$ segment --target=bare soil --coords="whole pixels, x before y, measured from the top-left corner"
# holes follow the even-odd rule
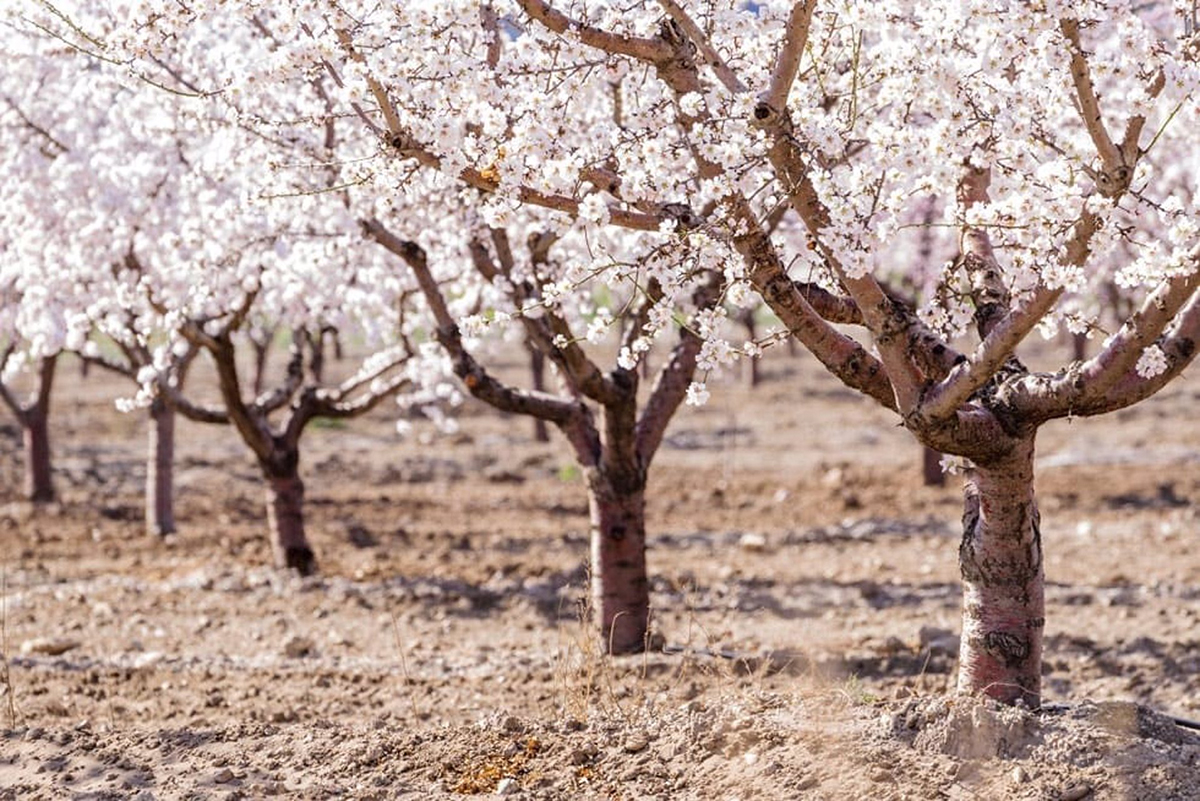
[[[0,540],[4,607],[0,723],[0,799],[435,798],[495,794],[528,799],[1200,799],[1200,735],[1173,720],[1200,720],[1200,383],[1195,370],[1151,401],[1106,418],[1051,423],[1041,435],[1038,487],[1047,563],[1046,710],[1037,714],[952,696],[960,600],[956,561],[962,498],[954,476],[943,489],[921,485],[919,449],[892,416],[840,387],[807,356],[769,355],[764,385],[750,391],[731,376],[706,408],[681,411],[651,473],[649,516],[656,649],[640,657],[604,658],[585,620],[587,517],[583,486],[563,442],[536,443],[529,423],[467,402],[451,435],[418,420],[408,438],[396,435],[394,406],[346,426],[316,425],[303,443],[310,532],[322,573],[306,580],[271,569],[261,482],[254,464],[231,431],[180,422],[177,466],[179,534],[163,542],[146,536],[141,521],[146,417],[116,413],[111,400],[126,389],[115,379],[64,365],[52,415],[59,503],[36,510],[19,500],[19,432],[6,420],[0,430]]]

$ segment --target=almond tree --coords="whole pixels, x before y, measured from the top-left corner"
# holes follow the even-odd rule
[[[85,346],[82,356],[85,364],[96,364],[131,381],[131,392],[149,387],[146,471],[144,499],[144,518],[147,534],[164,537],[176,532],[174,471],[176,419],[176,409],[169,399],[169,391],[179,392],[198,350],[193,347],[165,353],[166,365],[164,369],[155,363],[155,355],[146,345],[139,343],[135,328],[129,335],[114,339],[120,355],[105,353],[92,341]]]
[[[117,22],[102,5],[82,4],[75,19],[50,6],[3,26],[3,40],[15,68],[3,79],[6,141],[0,221],[15,234],[5,249],[4,285],[21,294],[21,306],[11,328],[27,341],[26,359],[70,349],[133,379],[134,385],[122,408],[148,407],[154,417],[147,503],[148,525],[161,532],[173,527],[169,491],[174,409],[207,421],[230,422],[254,452],[267,480],[268,518],[279,565],[310,573],[316,565],[303,528],[298,439],[306,424],[317,416],[348,417],[366,412],[410,383],[400,369],[410,358],[407,336],[421,321],[404,318],[405,286],[361,241],[342,194],[331,189],[331,171],[320,164],[292,177],[291,183],[261,181],[262,164],[281,158],[321,159],[329,155],[334,129],[276,128],[267,135],[240,124],[235,99],[211,108],[197,87],[211,76],[204,63],[156,59],[154,75],[127,71],[111,57],[103,40]],[[313,348],[305,362],[299,341],[284,383],[250,400],[243,399],[234,353],[250,317],[268,329],[292,329],[301,340],[322,338],[329,329],[351,331],[371,352],[358,373],[340,384],[321,384],[322,350]],[[35,402],[19,408],[10,391],[3,392],[31,433],[32,477],[49,481],[44,419],[54,361],[42,361],[42,385]],[[199,348],[214,359],[224,408],[211,409],[184,396],[181,377]],[[310,103],[327,112],[319,84],[293,96],[288,110],[302,116]],[[281,428],[273,429],[267,417],[276,411],[286,415]]]
[[[300,475],[301,435],[315,418],[345,419],[363,415],[410,384],[409,376],[398,370],[412,355],[406,346],[378,354],[366,362],[360,372],[337,385],[325,385],[313,370],[312,349],[305,360],[305,344],[309,338],[300,330],[294,334],[287,374],[278,385],[248,400],[244,393],[236,355],[237,330],[252,299],[216,325],[184,325],[183,336],[209,354],[215,366],[223,406],[213,407],[189,400],[174,386],[167,387],[170,404],[191,420],[207,423],[231,424],[254,455],[263,476],[270,537],[277,567],[296,569],[302,576],[316,573],[317,561],[305,531],[303,503],[305,487]],[[272,415],[281,418],[273,424]]]
[[[456,314],[446,297],[426,249],[415,241],[403,239],[377,218],[364,220],[365,234],[401,259],[412,271],[436,322],[436,338],[450,356],[454,372],[473,396],[502,411],[529,416],[556,426],[567,440],[586,480],[590,514],[592,606],[604,650],[613,653],[639,652],[646,647],[650,615],[649,579],[647,574],[645,500],[649,470],[669,422],[686,397],[702,355],[703,339],[698,332],[682,326],[677,343],[663,362],[644,400],[639,402],[643,345],[668,320],[672,305],[657,278],[649,278],[643,290],[623,303],[624,326],[617,365],[605,371],[584,346],[603,341],[616,321],[608,307],[595,308],[585,333],[577,329],[593,285],[583,282],[584,296],[578,297],[579,265],[565,262],[578,254],[567,243],[562,261],[553,252],[560,236],[536,230],[526,237],[524,260],[505,229],[482,230],[468,245],[475,275],[500,296],[502,317],[514,316],[524,330],[522,341],[552,364],[561,384],[560,393],[514,387],[488,372],[477,357],[470,337],[487,324],[482,316]],[[691,306],[700,320],[711,319],[719,299],[718,274],[703,270],[690,282]]]

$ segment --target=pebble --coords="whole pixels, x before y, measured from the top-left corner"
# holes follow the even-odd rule
[[[213,777],[213,781],[217,783],[227,783],[231,781],[235,778],[233,771],[230,768],[226,767],[217,772]]]
[[[1013,769],[1011,776],[1014,782],[1019,784],[1023,784],[1027,782],[1029,778],[1027,773],[1022,766],[1018,766]]]
[[[298,635],[293,635],[284,643],[283,650],[284,654],[291,658],[298,658],[308,656],[315,652],[315,645],[311,639]]]
[[[1090,784],[1083,783],[1070,786],[1059,794],[1059,801],[1079,801],[1091,795],[1093,789]]]
[[[55,656],[68,652],[81,646],[81,641],[70,638],[55,638],[43,637],[24,641],[20,648],[21,653],[26,654],[34,653]]]
[[[623,749],[628,753],[637,753],[646,749],[649,744],[649,738],[642,732],[632,734],[626,738],[623,744]]]
[[[744,533],[740,538],[738,544],[742,550],[753,552],[760,552],[765,550],[767,545],[767,540],[763,535],[755,533]]]
[[[509,777],[505,777],[497,784],[496,791],[497,795],[509,795],[515,793],[520,789],[516,779]]]

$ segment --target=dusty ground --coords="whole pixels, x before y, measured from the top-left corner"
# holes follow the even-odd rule
[[[1038,715],[951,698],[959,600],[956,560],[960,490],[921,487],[918,449],[890,416],[841,389],[808,358],[769,357],[767,383],[754,391],[727,382],[705,409],[682,412],[652,472],[650,517],[655,623],[668,648],[642,657],[603,659],[580,617],[585,575],[586,511],[582,485],[562,443],[534,443],[529,422],[467,406],[454,436],[419,423],[407,440],[394,434],[394,408],[345,427],[316,427],[305,442],[311,535],[323,568],[320,578],[302,580],[271,571],[255,467],[229,432],[181,423],[178,468],[180,534],[165,544],[142,535],[140,516],[144,420],[111,410],[120,383],[65,367],[54,408],[56,466],[62,503],[36,512],[17,500],[18,443],[14,427],[0,428],[0,546],[4,583],[4,675],[0,695],[0,799],[343,798],[433,798],[493,792],[528,799],[1200,799],[1200,737],[1167,718],[1200,719],[1200,434],[1196,370],[1151,402],[1108,418],[1054,423],[1040,437],[1039,489],[1049,581],[1045,694],[1050,710]]]

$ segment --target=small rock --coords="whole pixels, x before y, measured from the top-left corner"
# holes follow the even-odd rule
[[[505,777],[498,782],[496,789],[496,793],[503,796],[512,794],[516,792],[520,789],[516,779],[509,777]]]
[[[623,744],[623,749],[628,753],[637,753],[646,749],[649,744],[649,739],[647,735],[638,731],[626,738]]]
[[[368,548],[377,546],[379,542],[369,529],[358,523],[350,523],[346,529],[346,536],[351,545],[358,548]]]
[[[283,651],[285,655],[291,658],[299,658],[311,655],[315,653],[315,645],[311,639],[298,635],[294,635],[285,642],[283,647]]]
[[[231,781],[235,778],[233,771],[227,767],[221,769],[214,775],[213,780],[216,783],[227,783]]]
[[[1092,785],[1085,783],[1073,785],[1062,791],[1059,796],[1059,801],[1079,801],[1091,795],[1093,790]]]
[[[1018,766],[1013,769],[1011,776],[1014,782],[1018,784],[1023,784],[1027,782],[1029,778],[1027,773],[1022,766]]]
[[[497,466],[488,469],[484,471],[484,478],[491,483],[500,483],[519,484],[526,482],[526,477],[520,473],[510,469],[502,468]]]
[[[52,656],[57,656],[77,648],[82,644],[79,640],[68,638],[59,638],[41,637],[23,642],[20,648],[22,654],[42,654]]]
[[[571,752],[570,759],[572,764],[577,766],[586,764],[592,761],[597,755],[599,751],[595,745],[587,744]]]
[[[739,538],[738,546],[743,550],[753,552],[761,552],[765,550],[767,545],[767,540],[763,535],[755,533],[745,533]]]

